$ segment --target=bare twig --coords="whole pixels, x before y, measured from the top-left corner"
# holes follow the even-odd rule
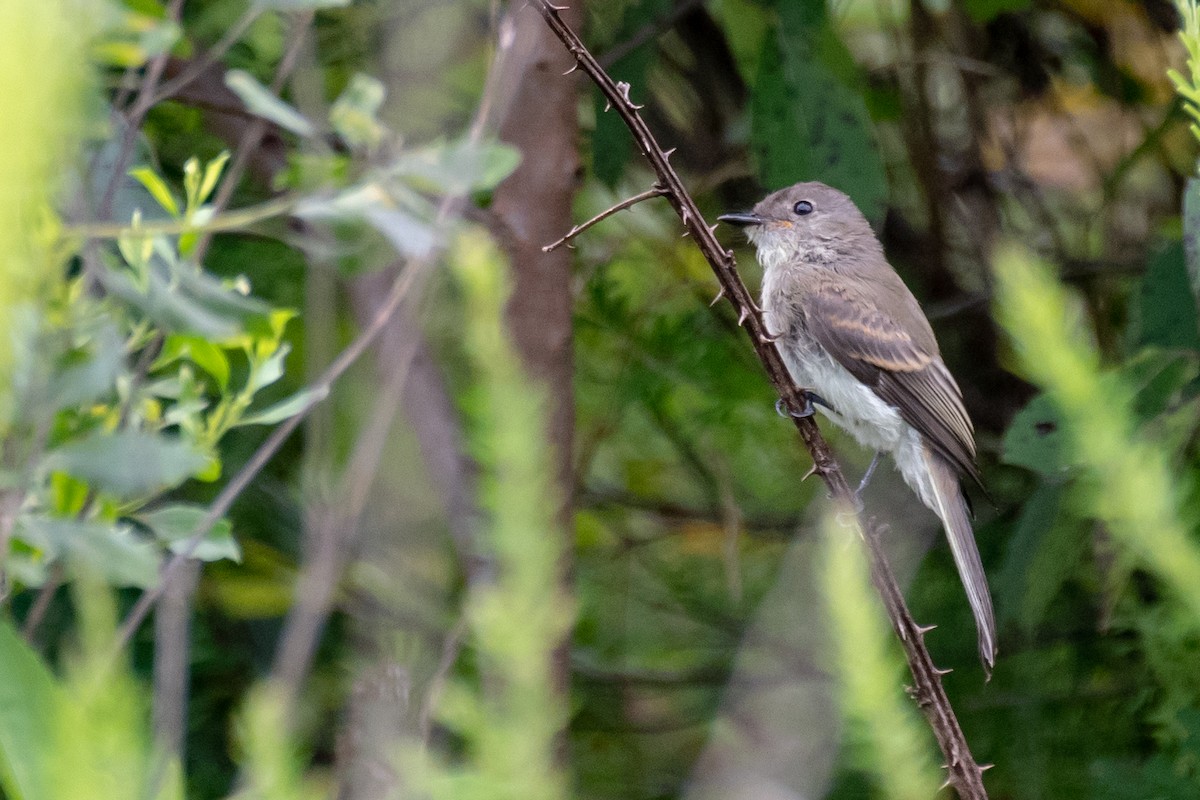
[[[609,217],[636,204],[645,200],[666,195],[668,191],[657,185],[652,188],[620,202],[581,224],[574,226],[568,233],[558,240],[542,248],[543,252],[550,252],[569,242],[577,236],[591,227]]]
[[[761,313],[738,274],[732,252],[723,249],[705,222],[695,203],[668,161],[668,155],[658,144],[630,98],[630,85],[613,81],[560,16],[557,8],[546,0],[530,1],[626,124],[657,175],[657,182],[682,220],[683,225],[710,264],[720,284],[722,294],[730,300],[751,339],[751,343],[772,384],[790,410],[798,413],[803,406],[799,388],[794,384],[763,323]],[[935,734],[949,770],[949,782],[964,800],[987,800],[980,766],[975,762],[942,685],[940,672],[933,663],[923,640],[926,630],[913,621],[880,543],[878,525],[873,518],[860,525],[868,548],[872,576],[893,626],[902,643],[914,681],[914,695]],[[853,507],[850,487],[812,417],[800,417],[793,413],[792,418],[814,462],[815,472],[819,474],[836,502],[848,508]]]
[[[162,84],[149,98],[149,104],[153,105],[171,97],[200,76],[208,68],[218,61],[232,46],[238,42],[257,18],[262,14],[264,7],[256,3],[252,3],[235,23],[227,29],[220,39],[179,74]]]
[[[309,531],[309,549],[296,582],[296,601],[287,615],[272,669],[272,676],[289,704],[299,695],[333,604],[338,584],[355,548],[362,519],[393,423],[397,415],[418,342],[415,334],[396,342],[387,354],[390,372],[376,396],[367,422],[358,435],[334,503],[319,512]]]
[[[46,615],[58,589],[62,585],[63,575],[63,570],[61,562],[55,562],[39,590],[23,624],[22,636],[28,645],[33,646],[38,630]]]

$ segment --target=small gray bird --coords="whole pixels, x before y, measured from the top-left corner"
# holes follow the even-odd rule
[[[988,586],[972,531],[969,509],[958,479],[965,474],[979,481],[972,424],[966,412],[959,387],[944,364],[932,329],[915,298],[889,263],[867,220],[847,195],[824,184],[810,181],[779,190],[758,203],[751,213],[724,214],[719,220],[746,228],[764,271],[762,294],[763,318],[794,380],[835,424],[851,433],[863,447],[891,454],[905,481],[942,522],[976,622],[980,656],[990,676],[996,653],[995,621]]]

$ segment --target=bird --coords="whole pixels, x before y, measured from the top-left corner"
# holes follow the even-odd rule
[[[960,481],[965,475],[983,486],[976,459],[973,425],[964,406],[961,390],[945,364],[932,329],[917,300],[888,261],[867,219],[847,194],[820,182],[803,182],[771,193],[749,212],[720,215],[720,221],[744,228],[763,270],[761,303],[764,323],[795,383],[807,391],[804,415],[814,413],[814,403],[821,413],[875,454],[860,493],[882,452],[890,455],[907,485],[941,521],[977,627],[979,655],[989,678],[997,655],[996,627],[989,587],[972,528],[970,507]]]

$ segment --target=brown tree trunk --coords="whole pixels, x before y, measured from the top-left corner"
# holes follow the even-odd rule
[[[577,80],[562,76],[574,63],[535,11],[517,0],[509,8],[516,38],[502,80],[511,83],[499,123],[499,138],[521,150],[522,164],[496,190],[492,209],[502,226],[501,239],[510,258],[514,287],[507,311],[509,328],[528,373],[542,384],[548,395],[548,435],[556,463],[563,529],[569,528],[572,485],[571,444],[574,424],[572,382],[573,377],[571,267],[570,249],[562,248],[545,254],[542,246],[559,238],[572,224],[572,200],[578,181]],[[574,27],[582,23],[581,1],[562,13]]]

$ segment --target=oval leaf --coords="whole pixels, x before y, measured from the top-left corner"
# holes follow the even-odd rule
[[[238,95],[249,111],[303,137],[312,137],[316,132],[315,126],[293,107],[274,95],[271,90],[259,83],[254,77],[244,70],[231,70],[226,74],[225,81],[228,88]]]
[[[70,443],[50,453],[47,464],[51,469],[60,470],[84,481],[100,491],[122,498],[142,497],[179,484],[209,463],[206,456],[190,443],[177,439],[134,431],[125,431],[114,433],[95,433],[84,439]]]

